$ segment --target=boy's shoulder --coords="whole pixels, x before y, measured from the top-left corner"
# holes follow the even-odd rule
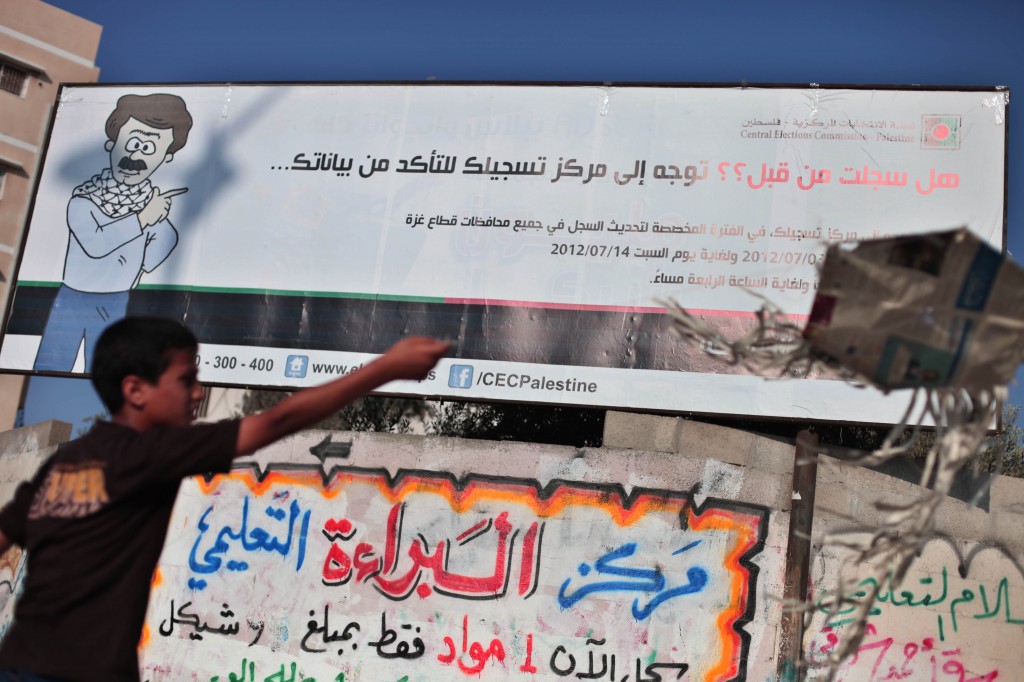
[[[98,421],[87,433],[62,445],[50,459],[51,468],[57,471],[68,472],[91,469],[103,470],[105,478],[128,485],[145,484],[157,481],[177,481],[186,476],[205,472],[227,470],[234,456],[238,430],[238,419],[215,422],[202,422],[181,426],[153,426],[142,431],[111,421]]]
[[[171,427],[151,424],[148,428],[138,429],[109,420],[98,420],[87,431],[68,441],[59,445],[53,456],[59,460],[73,460],[83,458],[106,459],[112,456],[123,456],[124,451],[145,444],[167,442],[172,443],[183,431],[187,433],[204,425],[200,423],[182,427]]]
[[[109,444],[113,441],[132,438],[135,432],[130,428],[105,420],[98,420],[87,431],[70,440],[58,445],[52,457],[58,461],[65,461],[78,459],[84,456],[102,457],[110,451]]]

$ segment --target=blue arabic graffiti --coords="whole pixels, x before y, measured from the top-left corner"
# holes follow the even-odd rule
[[[246,571],[250,565],[246,561],[226,558],[225,554],[232,548],[232,540],[240,543],[240,548],[247,552],[265,551],[277,553],[284,557],[290,556],[297,534],[296,572],[302,567],[306,550],[307,535],[311,510],[302,511],[297,501],[293,499],[287,512],[279,507],[268,506],[265,510],[265,515],[274,521],[287,523],[287,534],[283,540],[263,528],[255,526],[250,527],[249,510],[249,496],[243,500],[239,530],[232,529],[232,524],[223,525],[217,532],[213,544],[203,552],[200,548],[211,526],[207,519],[214,508],[213,504],[207,508],[198,521],[197,526],[199,532],[189,556],[189,567],[195,573],[201,575],[215,573],[222,565],[229,571]],[[194,577],[189,580],[189,587],[198,590],[205,588],[206,580]],[[300,526],[296,535],[296,527],[298,521]]]
[[[613,579],[586,584],[569,594],[568,589],[573,578],[566,579],[559,590],[558,602],[561,609],[567,609],[588,596],[600,592],[637,592],[654,595],[642,607],[639,597],[633,600],[632,614],[636,620],[643,620],[649,617],[658,606],[673,598],[702,591],[708,581],[708,573],[703,567],[695,566],[686,569],[687,583],[666,589],[666,579],[660,568],[640,568],[615,565],[615,561],[633,556],[637,549],[637,543],[627,543],[604,554],[595,561],[592,568],[587,563],[580,564],[577,570],[580,576],[586,578],[593,570],[597,574],[615,576],[629,580]],[[699,539],[672,553],[675,557],[700,543]]]

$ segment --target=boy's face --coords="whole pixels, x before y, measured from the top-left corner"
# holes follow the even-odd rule
[[[203,397],[203,391],[198,379],[195,351],[181,349],[170,351],[170,364],[150,389],[145,408],[146,413],[153,425],[164,426],[187,426],[195,419],[196,411]]]

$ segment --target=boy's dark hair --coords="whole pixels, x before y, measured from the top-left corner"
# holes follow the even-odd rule
[[[152,317],[129,317],[116,322],[105,329],[96,343],[92,365],[92,382],[101,399],[113,416],[123,407],[124,401],[121,384],[125,376],[136,375],[154,385],[170,363],[170,352],[178,350],[197,351],[198,343],[192,332],[181,323],[168,319]]]

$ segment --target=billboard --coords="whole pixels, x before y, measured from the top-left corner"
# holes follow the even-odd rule
[[[451,339],[452,355],[424,382],[390,384],[388,393],[843,421],[891,422],[899,418],[905,400],[821,377],[796,381],[765,380],[713,359],[673,338],[659,301],[672,296],[726,336],[749,331],[764,297],[799,320],[808,314],[826,246],[837,241],[910,234],[963,225],[1000,250],[1005,239],[1006,90],[576,85],[430,84],[73,86],[62,88],[0,348],[0,368],[13,372],[85,373],[97,331],[123,315],[156,314],[184,320],[199,336],[202,380],[227,385],[290,387],[313,385],[353,370],[408,333]]]

